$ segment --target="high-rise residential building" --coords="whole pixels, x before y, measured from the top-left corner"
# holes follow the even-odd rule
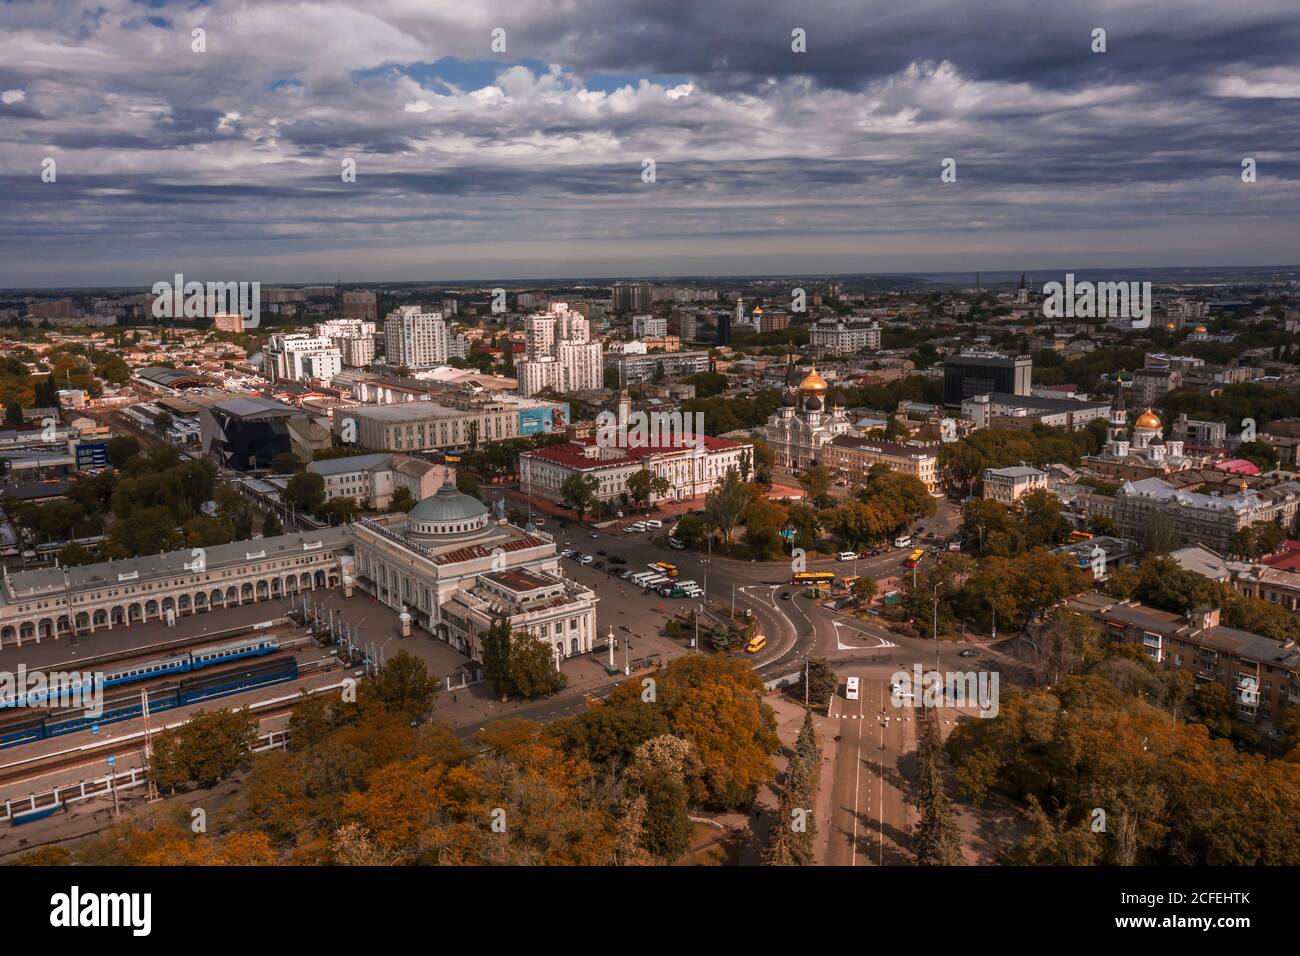
[[[601,387],[603,383],[603,350],[600,341],[592,341],[588,319],[568,309],[567,303],[553,302],[546,313],[527,317],[525,321],[525,359],[517,364],[518,391],[527,397],[547,387],[566,393]]]
[[[292,381],[315,380],[328,382],[342,370],[342,354],[330,338],[298,334],[277,334],[270,336],[264,354],[266,375],[273,381]]]
[[[318,336],[330,338],[347,338],[369,336],[375,336],[377,326],[374,321],[344,318],[330,320],[314,325],[314,333]]]
[[[821,348],[834,355],[851,355],[867,350],[880,349],[882,330],[877,322],[856,322],[836,319],[819,321],[810,328],[810,344],[816,348]]]
[[[608,363],[617,374],[619,387],[662,379],[681,377],[710,371],[710,359],[708,351],[679,351],[662,353],[610,355]]]
[[[373,335],[356,337],[344,337],[335,339],[335,344],[339,347],[344,365],[351,368],[366,368],[374,362],[376,354],[376,343]]]
[[[549,301],[549,296],[543,293],[523,292],[516,295],[515,299],[516,309],[522,311],[544,307]]]
[[[944,405],[959,406],[964,401],[978,395],[992,393],[1025,396],[1031,395],[1032,358],[1028,355],[1010,356],[995,352],[970,351],[946,357],[944,367]]]
[[[668,327],[667,318],[646,314],[633,315],[632,322],[632,332],[634,336],[639,338],[649,336],[661,337],[667,335]]]
[[[403,306],[388,315],[384,329],[387,364],[395,367],[424,368],[445,364],[449,357],[449,336],[442,312],[425,312],[418,306]]]
[[[612,286],[612,310],[618,312],[650,312],[654,296],[653,286],[649,283],[641,282],[618,282]]]
[[[373,323],[377,321],[377,298],[374,292],[344,292],[342,299],[342,315],[345,320],[349,319]]]
[[[317,324],[314,328],[316,336],[330,339],[340,351],[344,365],[356,368],[367,367],[375,358],[375,342],[376,326],[373,321],[345,318],[332,320]]]

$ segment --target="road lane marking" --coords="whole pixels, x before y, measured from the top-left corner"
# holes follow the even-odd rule
[[[855,762],[854,808],[853,819],[851,866],[856,866],[856,859],[858,852],[857,836],[858,828],[858,812],[860,788],[860,775],[862,762],[861,751],[862,728],[864,724],[858,723],[859,728]],[[859,717],[861,713],[862,701],[859,699],[860,708]]]

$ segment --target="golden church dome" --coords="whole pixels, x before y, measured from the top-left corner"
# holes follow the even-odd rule
[[[1203,334],[1207,333],[1207,328],[1203,325],[1199,325],[1195,327],[1194,332],[1197,334]]]
[[[805,396],[816,396],[820,397],[825,396],[829,389],[829,385],[817,372],[814,365],[812,370],[806,378],[800,383],[799,388],[800,393]]]
[[[1161,419],[1149,408],[1136,419],[1135,427],[1141,429],[1162,430],[1162,425]]]

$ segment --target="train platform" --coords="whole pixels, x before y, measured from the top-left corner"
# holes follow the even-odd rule
[[[314,685],[314,679],[322,669],[333,675],[335,681],[354,669],[339,667],[329,648],[322,648],[312,643],[292,652],[300,671],[305,673],[298,681],[272,685],[181,707],[155,713],[151,720],[154,731],[183,720],[184,716],[198,710],[241,707],[247,704],[296,692],[299,686]],[[143,719],[135,718],[100,725],[98,734],[85,730],[21,744],[0,749],[0,779],[12,774],[16,766],[53,754],[116,739],[143,730]],[[118,694],[138,693],[143,684],[134,683],[110,687],[107,692]],[[174,682],[178,678],[175,676],[151,683],[156,686]],[[23,712],[39,714],[41,710],[34,708]],[[6,710],[7,715],[18,711]]]
[[[67,636],[43,639],[40,643],[30,642],[19,647],[10,645],[0,649],[0,670],[13,672],[21,662],[29,669],[46,669],[65,664],[74,666],[77,660],[131,651],[186,638],[197,640],[206,637],[218,640],[222,633],[285,617],[293,605],[290,600],[274,599],[177,618],[174,625],[168,626],[165,621],[157,620],[83,633],[77,639]],[[331,593],[323,589],[314,593],[318,595]]]

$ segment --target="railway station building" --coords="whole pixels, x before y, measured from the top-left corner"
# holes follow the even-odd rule
[[[0,646],[18,645],[67,636],[80,636],[148,621],[169,620],[227,607],[283,598],[304,591],[343,585],[350,562],[351,542],[346,528],[338,527],[80,566],[3,573],[0,583]]]
[[[392,609],[409,613],[413,624],[475,659],[481,660],[481,637],[498,618],[508,618],[514,631],[525,631],[549,643],[556,657],[562,659],[590,652],[596,639],[596,596],[592,590],[564,576],[552,536],[532,528],[522,529],[508,523],[504,516],[493,516],[486,505],[447,482],[435,494],[418,503],[409,513],[357,520],[352,526],[356,586]]]

